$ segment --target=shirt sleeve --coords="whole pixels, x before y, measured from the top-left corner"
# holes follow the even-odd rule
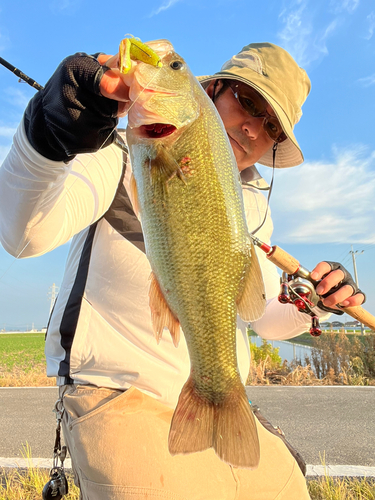
[[[122,153],[117,147],[111,146],[92,154],[79,155],[68,164],[47,159],[34,150],[28,141],[22,121],[13,139],[11,149],[0,170],[0,240],[4,248],[11,254],[18,258],[39,256],[67,242],[73,236],[97,220],[108,210],[116,192],[122,171]]]

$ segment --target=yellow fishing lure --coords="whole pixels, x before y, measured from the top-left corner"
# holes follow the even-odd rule
[[[130,38],[125,38],[120,42],[119,51],[119,69],[121,73],[126,74],[130,71],[131,67],[131,60],[137,60],[156,67],[162,67],[162,63],[160,57],[150,47],[143,43],[142,43],[140,39],[130,36]]]

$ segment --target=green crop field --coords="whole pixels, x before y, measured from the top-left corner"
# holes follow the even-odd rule
[[[42,386],[55,384],[55,379],[45,377],[46,367],[44,352],[44,333],[17,333],[15,334],[0,334],[0,387],[13,386]]]
[[[0,371],[10,371],[17,367],[29,371],[37,364],[44,362],[44,333],[22,333],[18,334],[0,334]]]

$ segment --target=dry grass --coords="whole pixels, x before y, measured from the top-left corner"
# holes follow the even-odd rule
[[[45,362],[41,362],[35,365],[34,365],[32,370],[25,371],[24,368],[14,367],[10,370],[4,369],[0,367],[0,387],[33,387],[56,386],[56,378],[48,378],[46,375],[46,366]]]
[[[280,370],[269,370],[268,365],[268,359],[267,358],[258,363],[252,362],[250,368],[249,376],[246,385],[271,385],[275,384],[286,385],[332,385],[333,373],[329,373],[324,379],[318,379],[315,374],[310,365],[304,366],[296,366],[290,372],[286,363],[285,362]]]
[[[324,477],[308,481],[308,489],[312,500],[375,500],[375,481],[371,480],[352,478],[346,478],[334,479],[327,475]],[[40,500],[43,488],[49,479],[49,471],[30,466],[27,470],[22,471],[14,470],[10,471],[0,470],[0,500]],[[69,494],[63,498],[67,500],[79,500],[79,490],[74,484],[70,475],[67,475],[69,486]]]
[[[252,358],[247,385],[269,385],[273,384],[286,385],[315,385],[319,386],[326,385],[347,385],[358,386],[375,385],[375,335],[369,335],[361,339],[357,338],[351,341],[343,334],[329,333],[313,339],[313,346],[310,357],[306,357],[305,360],[296,360],[291,363],[283,362],[278,354],[278,348],[274,348],[264,340],[259,348],[251,342],[250,347],[252,354]]]
[[[362,478],[332,478],[327,475],[316,480],[312,480],[308,482],[308,488],[312,500],[375,500],[375,481]]]
[[[361,385],[373,385],[374,381],[360,375],[354,375],[349,371],[343,370],[337,375],[332,367],[330,368],[324,377],[320,379],[316,377],[316,375],[310,364],[303,366],[296,364],[289,365],[284,362],[283,366],[278,370],[269,370],[267,358],[257,363],[251,362],[250,370],[246,385],[276,385],[303,386]]]
[[[23,458],[28,460],[28,467],[24,470],[12,469],[12,470],[0,468],[0,500],[40,500],[42,497],[42,492],[45,485],[50,480],[49,471],[45,469],[34,467],[31,460],[31,451],[28,445],[23,448],[22,453]],[[69,495],[62,497],[67,500],[79,500],[79,490],[74,484],[70,476],[67,475],[69,486]]]
[[[50,478],[48,470],[30,467],[26,471],[18,470],[13,470],[9,472],[0,469],[0,475],[2,479],[2,489],[0,485],[0,500],[41,500],[43,488]],[[73,483],[70,477],[68,477],[69,489],[68,495],[63,497],[66,500],[79,500],[79,490]]]

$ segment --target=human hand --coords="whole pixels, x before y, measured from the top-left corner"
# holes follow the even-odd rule
[[[100,81],[100,91],[103,96],[118,101],[118,116],[122,116],[125,115],[130,104],[129,97],[129,86],[125,83],[125,79],[118,69],[118,53],[114,56],[103,54],[99,54],[97,58],[100,64],[110,69],[104,73]]]
[[[321,280],[316,289],[317,294],[321,296],[323,306],[333,309],[337,309],[336,304],[345,307],[350,307],[362,305],[365,300],[365,296],[358,288],[349,272],[340,264],[334,262],[324,261],[318,264],[312,271],[310,275],[313,280],[317,281]]]
[[[96,57],[81,53],[76,53],[62,61],[43,89],[36,93],[29,103],[24,116],[24,123],[26,134],[32,146],[42,155],[54,161],[70,161],[76,154],[94,152],[111,144],[115,138],[114,131],[117,125],[119,108],[116,98],[120,93],[115,86],[111,89],[110,84],[110,76],[106,79],[108,83],[107,93],[111,93],[111,99],[102,94],[100,85],[104,75],[113,71],[107,67],[101,64]],[[126,88],[122,85],[122,99],[126,99]]]

